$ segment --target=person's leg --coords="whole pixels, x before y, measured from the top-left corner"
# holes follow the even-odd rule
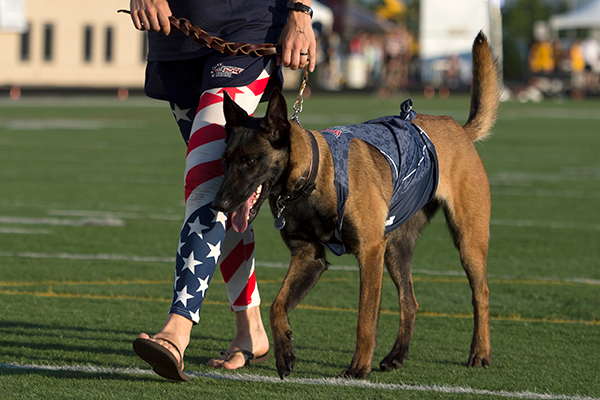
[[[219,257],[221,261],[221,270],[226,282],[231,307],[236,313],[237,334],[228,350],[231,354],[234,350],[249,350],[259,357],[268,351],[268,338],[263,326],[259,308],[260,300],[254,274],[254,262],[253,258],[254,236],[250,227],[244,234],[234,234],[233,230],[226,235],[226,216],[212,209],[211,204],[222,179],[221,162],[220,158],[225,146],[224,116],[222,111],[223,89],[209,89],[202,94],[191,129],[191,135],[184,138],[188,144],[185,178],[186,217],[181,233],[176,261],[173,303],[166,323],[161,332],[151,338],[143,332],[139,337],[156,341],[168,349],[178,358],[183,354],[188,344],[192,325],[199,322],[200,308]],[[248,86],[226,89],[236,102],[251,115],[259,102],[273,67],[269,65],[257,80]],[[245,365],[246,357],[241,353],[237,353],[228,360],[210,360],[209,365],[233,369]],[[189,117],[184,108],[173,105],[173,111],[179,123]],[[167,342],[161,338],[171,341],[177,345],[179,352]]]
[[[268,338],[262,322],[260,311],[260,298],[254,272],[254,234],[251,228],[240,234],[234,231],[229,223],[220,263],[221,272],[226,284],[231,309],[235,311],[237,334],[224,354],[220,358],[209,360],[208,365],[219,368],[234,369],[244,366],[247,357],[242,353],[236,351],[245,350],[252,352],[257,358],[266,354],[269,348]]]

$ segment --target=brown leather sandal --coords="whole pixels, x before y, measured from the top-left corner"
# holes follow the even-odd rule
[[[157,338],[150,337],[150,339],[137,338],[133,343],[133,348],[136,354],[143,360],[152,366],[152,369],[159,375],[165,378],[176,381],[189,381],[189,377],[183,372],[183,357],[181,352],[177,346],[170,340],[163,338]],[[169,344],[175,348],[180,356],[178,361],[171,351],[153,340],[161,340]]]
[[[231,352],[223,351],[222,350],[221,355],[225,355],[226,357],[225,361],[230,361],[237,353],[241,353],[248,357],[243,367],[247,367],[251,365],[255,365],[263,362],[269,359],[270,355],[268,351],[261,356],[257,357],[252,352],[245,350],[236,350]]]

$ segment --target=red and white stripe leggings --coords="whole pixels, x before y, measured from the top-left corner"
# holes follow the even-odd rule
[[[176,265],[174,294],[171,312],[183,315],[197,323],[199,319],[199,311],[215,267],[217,259],[226,285],[230,306],[233,311],[240,311],[260,305],[260,297],[255,277],[254,250],[254,232],[250,226],[244,233],[238,233],[233,230],[225,215],[214,210],[210,206],[222,182],[221,156],[225,148],[225,118],[223,112],[223,91],[225,90],[249,115],[253,114],[260,101],[275,66],[271,61],[258,78],[248,86],[231,88],[218,88],[206,90],[201,96],[193,122],[187,149],[185,175],[185,203],[186,213],[179,245]]]

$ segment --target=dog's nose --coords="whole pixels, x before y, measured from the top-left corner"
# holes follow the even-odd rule
[[[223,199],[219,198],[215,198],[215,199],[212,204],[212,208],[217,211],[223,212],[227,212],[231,211],[230,209],[231,205],[230,201]]]

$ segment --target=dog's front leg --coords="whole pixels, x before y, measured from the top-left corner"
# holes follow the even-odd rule
[[[295,240],[285,240],[292,252],[292,257],[290,266],[282,284],[281,288],[270,309],[270,320],[277,368],[280,378],[283,379],[291,373],[295,365],[296,359],[292,342],[293,338],[288,316],[289,314],[315,285],[326,268],[326,263],[324,249],[320,244]]]
[[[379,315],[383,272],[383,267],[385,247],[385,240],[372,245],[357,255],[360,271],[360,291],[356,343],[355,352],[349,367],[343,371],[340,377],[344,377],[365,379],[370,375],[372,359],[376,343],[376,329]]]

